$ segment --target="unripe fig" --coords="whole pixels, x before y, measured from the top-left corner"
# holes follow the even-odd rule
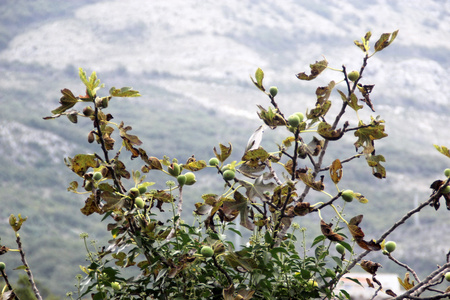
[[[94,132],[95,131],[90,131],[88,135],[88,141],[89,143],[93,143],[95,139]]]
[[[103,177],[101,172],[95,172],[93,175],[93,179],[96,181],[100,180]]]
[[[75,111],[68,113],[67,116],[69,120],[73,123],[77,123],[77,121],[78,113]]]
[[[207,246],[203,246],[200,251],[203,256],[206,257],[212,257],[214,255],[214,251],[211,247]]]
[[[230,170],[231,168],[230,164],[226,164],[228,165],[223,166],[221,170],[223,172],[227,171],[225,170]]]
[[[176,176],[180,175],[180,173],[181,171],[179,166],[178,163],[172,163],[168,168],[168,172],[173,176],[178,177]]]
[[[179,175],[177,178],[177,180],[180,186],[181,186],[185,185],[186,181],[187,180],[185,175]]]
[[[219,161],[216,157],[214,157],[210,159],[208,163],[210,166],[215,166],[219,165],[220,162]]]
[[[138,185],[138,190],[141,195],[145,193],[146,193],[147,189],[147,187],[142,185],[140,185],[139,187]]]
[[[122,288],[120,284],[117,282],[111,282],[111,287],[115,290],[120,290]]]
[[[389,252],[390,253],[392,253],[396,248],[396,243],[392,241],[389,241],[385,243],[385,250]]]
[[[135,205],[139,208],[141,209],[144,208],[145,203],[142,197],[136,197],[135,200]]]
[[[352,202],[354,195],[353,196],[354,192],[351,190],[344,190],[341,195],[342,199],[347,202]]]
[[[102,99],[102,108],[107,108],[109,103],[109,101],[108,97],[104,97],[100,99]]]
[[[88,106],[83,109],[83,114],[88,117],[92,116],[92,114],[93,116],[95,112],[94,109],[90,106]]]
[[[97,97],[95,100],[95,106],[98,108],[102,108],[102,102],[103,102],[102,98]]]
[[[446,177],[450,177],[450,168],[448,168],[444,170],[444,173]]]
[[[0,271],[4,271],[6,267],[5,263],[4,262],[0,262]]]
[[[131,188],[129,192],[129,195],[134,198],[138,197],[140,194],[138,189],[136,188]]]
[[[345,247],[342,245],[338,243],[337,243],[335,247],[335,248],[338,253],[343,254],[345,253]]]
[[[235,177],[235,172],[231,170],[225,170],[227,171],[223,172],[223,179],[227,181],[233,180]]]
[[[276,96],[278,92],[278,88],[274,86],[273,86],[269,88],[269,92],[272,97],[275,97]]]
[[[300,119],[298,115],[297,114],[293,114],[288,117],[288,121],[289,125],[296,128],[300,123]]]
[[[87,181],[85,184],[85,187],[84,187],[86,191],[92,191],[93,185],[91,181]]]
[[[303,122],[304,118],[304,114],[302,112],[298,112],[294,114],[297,115],[299,118],[300,122]]]
[[[444,274],[446,280],[450,282],[450,272],[446,272],[445,275]]]
[[[196,181],[195,174],[191,172],[187,172],[185,175],[186,179],[186,183],[184,184],[189,185],[193,185]]]
[[[441,194],[446,194],[450,193],[450,185],[449,187],[448,185],[444,187],[441,192],[443,193]]]
[[[352,81],[353,82],[354,82],[358,79],[360,75],[359,72],[354,70],[355,71],[351,71],[348,75],[348,79]]]

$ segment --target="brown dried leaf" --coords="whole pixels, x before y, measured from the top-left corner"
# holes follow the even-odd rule
[[[382,267],[382,265],[378,263],[373,262],[368,260],[362,260],[360,264],[361,267],[367,272],[373,275],[376,275],[376,273],[379,267]]]
[[[334,232],[333,231],[331,227],[334,225],[332,223],[328,224],[321,220],[320,224],[323,235],[332,241],[343,241],[344,239],[344,237]]]
[[[329,170],[332,181],[336,184],[338,184],[342,177],[343,173],[343,168],[341,163],[339,159],[336,159],[331,165]]]

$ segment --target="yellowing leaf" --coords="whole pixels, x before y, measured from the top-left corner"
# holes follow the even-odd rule
[[[331,178],[334,183],[337,184],[341,180],[343,173],[342,165],[339,159],[336,159],[331,165],[330,170],[329,168]]]
[[[432,145],[437,149],[435,150],[437,150],[444,155],[450,158],[450,151],[447,147],[443,146],[439,146],[435,144]]]
[[[231,154],[232,150],[232,146],[230,142],[228,147],[222,144],[219,144],[220,150],[220,155],[217,151],[215,147],[214,148],[213,150],[216,156],[219,160],[220,162],[224,162]]]
[[[124,87],[120,89],[115,89],[117,88],[113,87],[109,90],[110,95],[116,97],[139,97],[141,96],[138,91],[134,90],[130,87]]]

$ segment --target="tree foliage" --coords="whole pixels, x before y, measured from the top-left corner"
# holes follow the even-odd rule
[[[428,299],[424,292],[432,292],[434,299],[448,297],[450,292],[437,290],[433,287],[443,281],[445,273],[450,271],[449,253],[443,260],[443,264],[422,281],[411,268],[395,259],[392,253],[384,249],[385,239],[411,216],[430,205],[438,210],[442,196],[450,210],[450,195],[443,192],[450,180],[436,180],[432,185],[433,192],[429,198],[398,221],[392,220],[393,226],[379,237],[367,237],[364,233],[363,215],[353,216],[348,220],[342,215],[348,205],[365,205],[370,209],[370,201],[356,188],[344,190],[339,185],[347,169],[364,156],[368,171],[381,180],[386,177],[385,158],[375,150],[379,140],[387,137],[384,121],[379,115],[363,121],[358,112],[362,109],[375,110],[376,102],[370,98],[375,84],[365,81],[363,76],[372,56],[390,45],[397,36],[396,32],[381,35],[370,52],[370,31],[356,44],[363,52],[358,78],[350,80],[345,65],[340,69],[330,68],[326,59],[311,64],[309,72],[297,73],[298,80],[312,81],[328,69],[336,71],[338,81],[316,88],[315,100],[306,111],[288,117],[277,101],[278,89],[264,87],[264,71],[258,67],[251,81],[268,99],[268,103],[259,105],[258,115],[263,123],[251,136],[239,161],[231,161],[235,150],[229,142],[211,147],[213,159],[155,157],[147,152],[138,136],[132,134],[132,127],[123,122],[117,123],[107,109],[122,97],[140,97],[139,92],[130,87],[111,88],[107,96],[98,95],[103,86],[94,71],[89,77],[81,67],[78,73],[87,90],[78,97],[69,89],[63,89],[59,105],[46,120],[66,116],[72,124],[87,118],[93,125],[87,136],[87,142],[98,144],[99,153],[83,153],[65,159],[66,164],[79,178],[69,183],[68,191],[86,196],[84,205],[80,210],[83,215],[101,214],[108,222],[107,229],[111,235],[110,244],[87,246],[87,234],[83,234],[90,263],[82,268],[85,277],[78,277],[77,299],[90,296],[94,299],[326,299],[350,299],[349,291],[338,289],[339,280],[358,264],[365,270],[376,294],[385,293],[395,299]],[[367,254],[378,250],[415,277],[416,284],[407,278],[399,280],[406,291],[400,295],[385,289],[376,277],[381,264],[363,259]],[[224,182],[223,191],[204,190],[192,210],[183,206],[184,190],[196,188],[196,173],[206,168],[214,169]],[[314,215],[322,233],[308,246],[305,241],[306,230],[297,224],[305,215]],[[351,133],[356,153],[349,157],[329,157],[329,149],[342,147]],[[263,144],[264,130],[278,130],[283,137],[275,147]],[[236,224],[249,231],[249,238],[244,245],[233,245],[231,234],[244,235],[237,229]],[[124,156],[141,162],[140,170],[129,170]],[[151,176],[157,172],[167,177],[165,188],[151,188],[161,176]],[[10,224],[17,233],[25,219],[20,217]],[[186,224],[186,216],[194,213],[197,221],[192,225]],[[333,219],[321,217],[324,210],[335,215]],[[439,151],[448,156],[448,148],[436,146]],[[330,249],[339,244],[338,256]],[[331,106],[337,106],[337,113],[331,113]],[[329,165],[324,164],[325,158],[333,162]]]

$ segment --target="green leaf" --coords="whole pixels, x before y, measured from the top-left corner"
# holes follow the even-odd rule
[[[87,89],[88,95],[93,98],[95,98],[96,94],[96,93],[99,89],[104,87],[104,84],[100,85],[100,80],[98,79],[95,70],[87,79],[87,76],[85,72],[82,68],[79,68],[79,76],[81,80],[85,85]]]
[[[395,39],[397,35],[399,30],[397,30],[392,33],[383,33],[375,45],[375,52],[381,51],[382,50],[390,45]]]
[[[350,101],[347,97],[342,91],[338,90],[339,94],[341,95],[341,99],[345,102],[353,109],[356,111],[363,108],[363,105],[358,105],[358,99],[357,97],[353,92],[350,96]]]
[[[139,97],[141,96],[138,91],[132,89],[132,87],[124,87],[120,89],[115,89],[117,88],[113,87],[109,90],[110,95],[116,97]]]
[[[310,75],[307,75],[305,72],[299,73],[296,75],[298,79],[302,80],[306,80],[309,81],[314,79],[327,68],[328,63],[326,59],[325,59],[321,61],[316,61],[316,63],[310,65],[311,73]]]
[[[384,167],[382,166],[380,162],[385,162],[385,160],[384,156],[380,155],[370,155],[370,154],[366,156],[366,158],[367,162],[370,167],[372,167],[373,175],[378,178],[381,179],[386,177],[386,171]],[[363,203],[365,203],[364,199],[363,198]]]
[[[51,111],[54,114],[60,114],[73,107],[78,101],[78,100],[69,89],[64,89],[60,92],[64,95],[60,98],[60,102],[61,106]]]
[[[439,146],[435,144],[432,145],[437,149],[435,150],[437,150],[444,155],[450,158],[450,151],[447,147],[443,146]]]
[[[256,82],[252,77],[250,77],[252,81],[260,90],[264,92],[265,90],[264,85],[263,87],[264,71],[263,73],[262,69],[258,68],[255,73]]]
[[[332,126],[329,124],[325,122],[321,122],[318,127],[317,132],[320,135],[324,138],[328,140],[336,140],[340,139],[343,135],[344,131],[343,133],[342,129],[332,129]]]

